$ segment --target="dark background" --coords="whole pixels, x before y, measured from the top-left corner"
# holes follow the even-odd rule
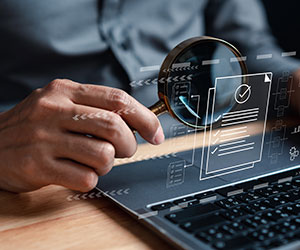
[[[297,57],[300,58],[300,0],[288,0],[284,1],[280,0],[262,0],[265,6],[268,18],[273,34],[277,39],[279,44],[283,49],[285,51],[297,51]]]

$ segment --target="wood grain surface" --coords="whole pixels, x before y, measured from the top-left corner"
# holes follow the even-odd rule
[[[172,249],[173,247],[162,240],[144,226],[136,221],[110,201],[102,197],[98,198],[94,196],[86,199],[68,199],[79,193],[58,186],[49,186],[30,193],[16,194],[0,191],[0,249],[121,249]],[[174,144],[184,139],[184,143],[177,150],[179,151],[191,148],[195,145],[200,146],[199,141],[201,142],[202,133],[198,133],[196,145],[194,136],[167,140],[161,146],[154,146],[147,144],[139,145],[138,150],[135,156],[128,159],[116,160],[116,165],[172,153],[174,150]],[[251,130],[254,135],[257,132],[254,126]]]

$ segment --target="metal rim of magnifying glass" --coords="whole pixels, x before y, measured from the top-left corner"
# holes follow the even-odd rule
[[[170,72],[164,69],[170,69],[179,56],[180,56],[188,49],[200,43],[213,41],[222,43],[230,49],[236,57],[240,58],[242,56],[238,49],[228,42],[221,39],[207,36],[200,37],[196,37],[188,39],[177,45],[167,56],[161,66],[158,79],[168,79]],[[168,93],[168,82],[162,83],[158,82],[158,96],[160,101],[149,108],[157,115],[164,113],[168,111],[172,117],[176,119],[180,122],[190,127],[204,130],[205,126],[194,125],[187,122],[183,120],[174,113],[170,105],[169,99],[167,95]],[[246,65],[243,60],[238,60],[242,70],[242,75],[246,75],[248,71]],[[234,105],[232,109],[236,106]]]

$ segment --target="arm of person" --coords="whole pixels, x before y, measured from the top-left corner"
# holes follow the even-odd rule
[[[68,80],[54,80],[44,88],[36,90],[19,104],[12,109],[0,114],[0,188],[14,192],[22,192],[35,190],[50,184],[57,184],[71,189],[86,192],[96,187],[98,176],[104,175],[111,170],[115,157],[130,157],[135,153],[137,146],[135,137],[130,128],[135,128],[144,139],[153,144],[163,143],[164,135],[159,121],[153,113],[122,90],[101,86],[81,84]],[[132,112],[113,112],[125,110]]]

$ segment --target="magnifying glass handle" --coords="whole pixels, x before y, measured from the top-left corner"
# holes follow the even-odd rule
[[[153,105],[148,108],[157,116],[161,115],[162,114],[167,112],[167,108],[165,103],[162,101],[160,100]]]

